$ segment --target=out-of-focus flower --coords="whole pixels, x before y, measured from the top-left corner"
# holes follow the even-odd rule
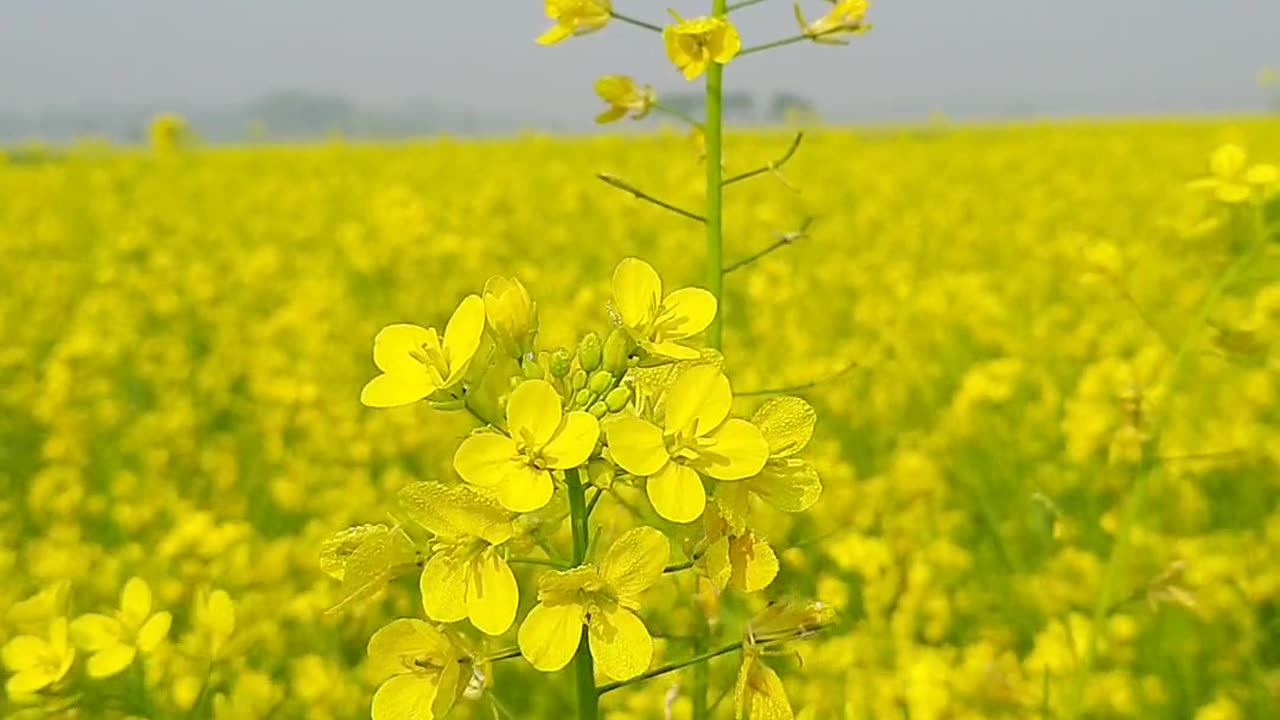
[[[656,96],[650,85],[638,86],[631,77],[616,75],[599,77],[594,86],[596,94],[610,106],[596,117],[596,122],[602,124],[614,122],[630,114],[632,119],[642,119],[650,113],[656,101]]]
[[[545,0],[544,8],[546,14],[555,24],[536,39],[538,43],[544,45],[556,44],[570,37],[588,34],[602,29],[610,21],[612,10],[611,0]]]
[[[841,45],[848,43],[848,37],[864,33],[871,27],[865,23],[865,16],[871,4],[865,0],[838,0],[824,16],[812,22],[807,21],[798,2],[794,4],[794,14],[803,34],[818,43]]]
[[[76,645],[91,654],[86,668],[92,677],[108,677],[119,673],[131,665],[139,653],[146,654],[155,650],[168,635],[172,620],[171,614],[166,611],[153,612],[153,599],[150,587],[143,579],[135,577],[127,581],[121,593],[120,607],[114,615],[91,613],[76,618],[70,625],[70,631]]]
[[[1271,164],[1249,164],[1246,151],[1237,144],[1226,144],[1217,149],[1210,158],[1210,175],[1187,183],[1189,188],[1211,192],[1219,202],[1230,205],[1245,203],[1259,197],[1280,183],[1280,168]]]
[[[741,49],[741,39],[736,29],[730,21],[721,17],[703,17],[684,19],[672,11],[675,23],[663,28],[663,38],[668,58],[681,72],[686,80],[694,80],[705,72],[708,66],[713,63],[723,65],[731,61]]]
[[[446,715],[464,691],[471,676],[472,660],[464,648],[447,634],[429,623],[413,618],[399,618],[380,629],[370,639],[366,650],[374,677],[386,677],[374,695],[372,706],[372,720],[400,720],[420,718],[440,718]]]
[[[12,674],[6,682],[6,691],[12,698],[32,695],[60,681],[70,670],[75,658],[75,650],[69,641],[68,621],[64,618],[57,618],[50,622],[46,636],[20,635],[13,638],[0,650],[4,665]]]
[[[484,309],[489,330],[495,341],[505,354],[517,360],[522,358],[532,351],[538,328],[537,306],[530,297],[528,292],[518,279],[495,276],[486,282],[483,292]]]

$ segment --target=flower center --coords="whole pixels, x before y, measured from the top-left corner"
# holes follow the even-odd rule
[[[409,355],[416,361],[423,365],[428,371],[437,385],[443,385],[445,380],[450,374],[447,350],[442,346],[437,338],[433,335],[429,340],[410,350]]]
[[[517,460],[538,470],[547,470],[547,462],[542,453],[542,447],[536,444],[531,432],[525,429],[520,429],[517,436],[513,436],[517,450]]]
[[[668,454],[673,458],[683,460],[697,460],[714,442],[704,437],[699,437],[696,433],[694,422],[690,422],[686,427],[674,430],[669,430],[664,433],[664,438]]]

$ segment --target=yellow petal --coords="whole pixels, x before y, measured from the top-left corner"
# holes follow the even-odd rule
[[[566,666],[573,657],[580,643],[585,612],[582,605],[575,603],[552,605],[539,603],[529,613],[519,627],[518,645],[524,658],[537,669],[544,672],[555,672]]]
[[[141,625],[151,613],[153,600],[150,587],[142,578],[132,577],[126,583],[121,594],[121,621],[135,629]]]
[[[137,649],[131,645],[123,644],[117,644],[100,650],[91,655],[87,664],[87,673],[94,678],[104,678],[113,676],[121,672],[131,665],[137,655]]]
[[[403,487],[397,494],[398,505],[407,516],[439,538],[455,539],[468,536],[481,538],[493,545],[501,544],[513,536],[512,514],[501,507],[491,495],[466,484],[447,485],[437,482],[416,482]]]
[[[437,340],[434,331],[414,324],[401,323],[389,325],[380,330],[374,338],[373,358],[375,366],[384,373],[407,374],[424,369],[422,364],[411,356],[411,352],[420,352],[423,345],[433,346]]]
[[[514,438],[521,440],[530,446],[540,448],[548,442],[559,428],[563,415],[561,397],[549,383],[543,380],[529,380],[522,383],[511,392],[507,405],[508,433]]]
[[[421,400],[435,392],[438,388],[430,376],[421,365],[415,370],[400,374],[382,374],[370,380],[362,389],[360,400],[363,405],[374,408],[389,408],[410,404]]]
[[[541,45],[552,45],[560,42],[572,36],[573,33],[571,28],[567,26],[557,24],[551,27],[536,39],[536,42]]]
[[[560,427],[550,441],[542,449],[543,457],[548,467],[556,469],[567,469],[579,466],[586,462],[594,450],[600,434],[599,421],[589,413],[581,411],[574,411],[565,415]]]
[[[69,630],[76,647],[92,652],[119,644],[124,640],[125,630],[120,621],[113,617],[95,613],[90,613],[78,617],[70,623]]]
[[[614,122],[624,117],[627,112],[627,108],[622,106],[615,105],[608,108],[595,116],[595,122],[598,124],[606,124]]]
[[[615,75],[609,75],[598,78],[593,86],[597,95],[606,102],[617,105],[623,104],[635,91],[635,85],[633,80],[627,76]]]
[[[778,560],[767,540],[749,532],[745,535],[731,540],[729,547],[732,569],[732,581],[735,587],[749,593],[764,589],[773,581],[779,570]]]
[[[669,462],[657,473],[648,478],[646,482],[646,492],[653,507],[660,516],[670,521],[678,523],[687,523],[696,520],[703,512],[706,502],[705,490],[697,473],[684,465],[676,462]]]
[[[687,338],[703,332],[711,323],[716,315],[717,303],[714,295],[705,289],[692,287],[677,289],[666,296],[662,303],[665,313],[671,317],[664,327],[666,337],[674,339]]]
[[[739,675],[736,687],[735,717],[745,720],[793,720],[793,714],[782,683],[778,675],[755,656],[748,654],[744,659]]]
[[[717,588],[723,590],[732,578],[733,572],[730,555],[730,542],[728,536],[723,536],[709,544],[701,559],[704,566],[708,580]]]
[[[759,429],[747,421],[731,417],[705,437],[712,443],[701,450],[696,465],[699,471],[719,480],[740,480],[756,474],[763,468],[769,456],[769,447]]]
[[[520,460],[516,444],[512,439],[506,436],[488,432],[483,432],[469,436],[459,445],[454,457],[454,468],[465,481],[480,487],[492,487],[505,481],[508,476],[519,472],[519,468],[526,465]]]
[[[1258,164],[1248,169],[1243,177],[1247,183],[1266,188],[1280,183],[1280,167],[1270,164]]]
[[[741,38],[735,27],[726,21],[723,31],[712,35],[711,52],[713,60],[719,64],[726,64],[737,55],[741,48]]]
[[[1217,149],[1212,155],[1210,161],[1211,170],[1214,175],[1224,179],[1233,178],[1244,169],[1247,157],[1245,150],[1236,144],[1225,144]]]
[[[472,677],[472,663],[457,661],[450,659],[444,666],[436,678],[437,690],[434,701],[431,708],[435,718],[444,718],[465,690]]]
[[[619,681],[631,679],[645,672],[651,663],[653,651],[653,641],[645,626],[637,616],[628,609],[615,605],[607,608],[603,608],[592,614],[588,623],[588,638],[596,669],[608,677]]]
[[[435,717],[432,706],[438,691],[436,675],[425,673],[408,673],[391,677],[379,687],[373,698],[371,709],[372,720],[431,720]]]
[[[701,352],[697,349],[685,346],[675,341],[652,342],[647,340],[640,340],[640,346],[651,355],[673,360],[695,360],[701,357]]]
[[[641,526],[629,530],[615,540],[607,552],[600,565],[601,576],[609,583],[619,601],[625,605],[633,606],[634,599],[658,580],[668,562],[670,554],[670,543],[664,534],[651,527]]]
[[[668,462],[669,458],[661,428],[633,415],[619,415],[603,424],[611,459],[626,472],[641,477],[649,476],[660,470]]]
[[[661,299],[661,281],[655,270],[647,263],[637,258],[625,258],[616,267],[613,275],[612,286],[614,304],[624,324],[629,327],[636,328],[646,324],[653,319]]]
[[[468,616],[475,627],[488,635],[501,635],[509,629],[515,618],[519,595],[516,580],[510,568],[492,547],[478,555],[472,563],[466,594],[466,604]]]
[[[406,672],[404,658],[427,657],[440,664],[451,656],[451,647],[444,635],[431,624],[415,618],[399,618],[387,624],[375,632],[367,644],[367,654],[379,677],[395,673]]]
[[[136,642],[138,650],[144,653],[149,653],[167,638],[171,627],[172,615],[166,611],[154,613],[142,626],[138,632]]]
[[[1231,181],[1218,183],[1215,194],[1218,200],[1223,203],[1230,204],[1237,204],[1246,202],[1252,197],[1253,191],[1249,186],[1238,182]]]
[[[716,366],[700,364],[686,369],[672,385],[667,394],[664,424],[666,431],[682,431],[693,425],[696,436],[704,436],[721,424],[729,413],[732,401],[732,394],[728,378]]]
[[[547,505],[553,495],[554,487],[549,471],[537,469],[528,465],[521,465],[508,474],[504,481],[493,489],[496,499],[507,510],[518,513],[534,512]]]
[[[746,481],[748,488],[774,507],[785,512],[795,513],[804,511],[813,505],[821,495],[822,489],[821,479],[815,467],[807,461],[793,458],[782,460],[770,460],[760,473]]]
[[[6,682],[6,691],[10,698],[16,699],[36,693],[57,681],[56,675],[43,665],[13,675]]]
[[[479,346],[485,328],[485,312],[483,299],[479,295],[471,294],[464,298],[452,315],[445,328],[442,345],[451,372],[445,382],[445,387],[450,387],[458,382],[466,371]]]
[[[788,457],[802,451],[811,439],[817,418],[816,413],[810,404],[798,397],[777,397],[769,400],[758,408],[751,418],[751,422],[759,428],[769,446],[770,456],[775,457]]]
[[[4,645],[0,653],[5,667],[11,671],[20,672],[34,666],[45,652],[48,644],[45,639],[32,635],[21,635],[14,638]]]
[[[420,577],[420,590],[424,611],[429,618],[438,622],[454,622],[467,617],[466,593],[468,569],[466,565],[442,553],[437,553],[428,560]]]

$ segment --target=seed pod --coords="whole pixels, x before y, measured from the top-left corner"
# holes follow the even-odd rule
[[[579,369],[572,375],[571,385],[574,390],[581,390],[586,387],[588,380],[588,376],[586,371]]]
[[[526,357],[522,363],[521,367],[523,376],[527,379],[534,380],[543,379],[545,373],[541,365],[536,360],[531,357]]]
[[[574,396],[574,405],[577,407],[586,407],[591,400],[592,394],[584,388],[579,390]]]
[[[604,369],[616,375],[625,372],[628,368],[631,349],[631,339],[623,329],[615,328],[608,337],[605,343],[603,354],[603,365]]]
[[[605,399],[605,404],[610,412],[621,412],[631,399],[631,392],[629,388],[625,386],[619,386],[608,393]]]
[[[590,332],[581,339],[577,351],[580,365],[586,372],[591,372],[600,367],[603,349],[601,340],[598,334]]]
[[[598,419],[604,417],[608,412],[608,406],[602,401],[597,401],[590,406],[589,412]]]
[[[555,378],[564,378],[569,374],[572,362],[572,355],[567,349],[561,348],[552,353],[549,364],[551,373]]]
[[[601,370],[591,374],[587,387],[595,394],[600,395],[606,393],[613,384],[614,380],[613,375],[607,371]]]

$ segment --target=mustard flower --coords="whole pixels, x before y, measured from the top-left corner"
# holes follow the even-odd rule
[[[611,458],[622,469],[637,477],[646,478],[646,492],[653,507],[664,519],[681,523],[691,522],[701,516],[707,502],[701,476],[723,481],[743,480],[760,472],[769,457],[769,446],[760,430],[746,420],[728,417],[733,397],[729,380],[718,368],[710,365],[694,365],[679,375],[666,392],[661,425],[635,415],[617,415],[604,425]]]
[[[443,717],[461,696],[471,676],[472,659],[456,641],[440,629],[422,620],[410,618],[400,618],[391,622],[374,633],[366,647],[372,673],[385,679],[374,694],[371,711],[373,720],[426,720]]]
[[[636,527],[621,535],[610,547],[598,568],[589,564],[565,571],[544,574],[539,580],[539,602],[526,617],[519,629],[518,644],[524,657],[538,670],[553,673],[568,664],[579,647],[583,625],[587,627],[588,642],[597,670],[615,680],[626,680],[644,673],[652,659],[653,641],[646,627],[634,611],[640,607],[640,595],[660,578],[670,554],[668,539],[652,527]]]
[[[838,0],[824,16],[812,22],[806,21],[799,3],[794,4],[794,13],[802,33],[815,42],[829,44],[848,44],[847,36],[865,33],[870,27],[865,23],[865,16],[870,6],[868,0]]]
[[[496,343],[507,356],[519,360],[532,351],[534,340],[538,330],[537,304],[532,301],[527,291],[518,279],[495,276],[487,281],[483,291],[484,311],[490,333]]]
[[[452,388],[462,380],[479,346],[485,327],[485,304],[479,295],[468,295],[456,308],[441,337],[434,328],[424,328],[411,324],[393,324],[382,329],[375,338],[373,356],[375,365],[383,372],[365,385],[361,394],[361,402],[370,407],[395,407],[419,401],[438,391]]]
[[[231,638],[234,633],[236,624],[235,607],[228,593],[221,589],[198,591],[193,604],[192,634],[193,642],[201,656],[216,661],[227,657]]]
[[[1210,191],[1218,201],[1226,205],[1242,204],[1262,196],[1269,190],[1280,183],[1280,168],[1270,164],[1248,164],[1246,151],[1238,145],[1226,144],[1217,149],[1210,158],[1210,175],[1188,183],[1189,189]]]
[[[21,635],[12,638],[0,651],[4,666],[13,674],[7,679],[6,690],[10,697],[32,695],[60,681],[69,671],[74,661],[76,651],[69,641],[68,621],[60,616],[49,623],[47,636]]]
[[[91,653],[87,666],[90,677],[101,678],[116,675],[131,665],[139,653],[145,654],[154,651],[169,634],[172,618],[168,611],[153,612],[151,588],[143,579],[135,577],[127,581],[121,593],[119,610],[113,615],[90,613],[77,618],[70,624],[70,632],[77,646]]]
[[[773,669],[763,663],[761,650],[754,646],[744,646],[741,663],[734,690],[735,708],[734,720],[791,720],[794,716],[781,679]]]
[[[433,534],[431,552],[420,578],[420,588],[424,610],[429,618],[438,622],[455,622],[468,617],[474,627],[489,635],[501,635],[514,622],[519,596],[515,577],[499,550],[514,534],[512,521],[516,515],[505,510],[489,495],[467,485],[446,485],[436,482],[418,482],[405,487],[398,494],[399,505],[410,518]]]
[[[558,43],[570,37],[588,34],[599,30],[606,26],[611,17],[612,7],[610,0],[545,0],[544,7],[545,15],[556,23],[549,29],[537,38],[537,44],[550,45]]]
[[[725,65],[736,56],[741,49],[741,39],[735,27],[727,19],[720,17],[703,17],[684,19],[673,11],[672,15],[677,22],[664,28],[663,39],[668,58],[682,73],[686,80],[693,80],[700,76],[711,63]]]
[[[730,584],[744,592],[755,592],[768,586],[777,575],[779,568],[778,560],[767,539],[742,524],[736,525],[730,522],[718,505],[713,504],[712,509],[704,513],[704,518],[707,546],[697,564],[717,588],[722,589]]]
[[[715,296],[705,289],[692,287],[680,288],[663,296],[661,279],[650,264],[637,258],[625,258],[616,266],[612,279],[613,305],[616,321],[646,353],[662,358],[675,359],[695,359],[701,356],[698,351],[675,342],[696,336],[705,330],[715,317],[717,306]]]
[[[599,78],[595,84],[595,93],[610,106],[596,117],[596,122],[602,124],[614,122],[630,114],[633,119],[642,119],[650,113],[656,101],[656,96],[650,85],[638,86],[632,78],[625,76],[611,75]]]
[[[506,406],[507,432],[482,432],[471,435],[462,442],[455,453],[454,468],[465,481],[479,487],[491,488],[502,507],[514,512],[532,512],[545,506],[553,494],[552,471],[571,469],[585,463],[593,451],[599,436],[599,424],[595,417],[584,411],[563,412],[561,397],[547,381],[531,380],[518,385],[511,393]]]

